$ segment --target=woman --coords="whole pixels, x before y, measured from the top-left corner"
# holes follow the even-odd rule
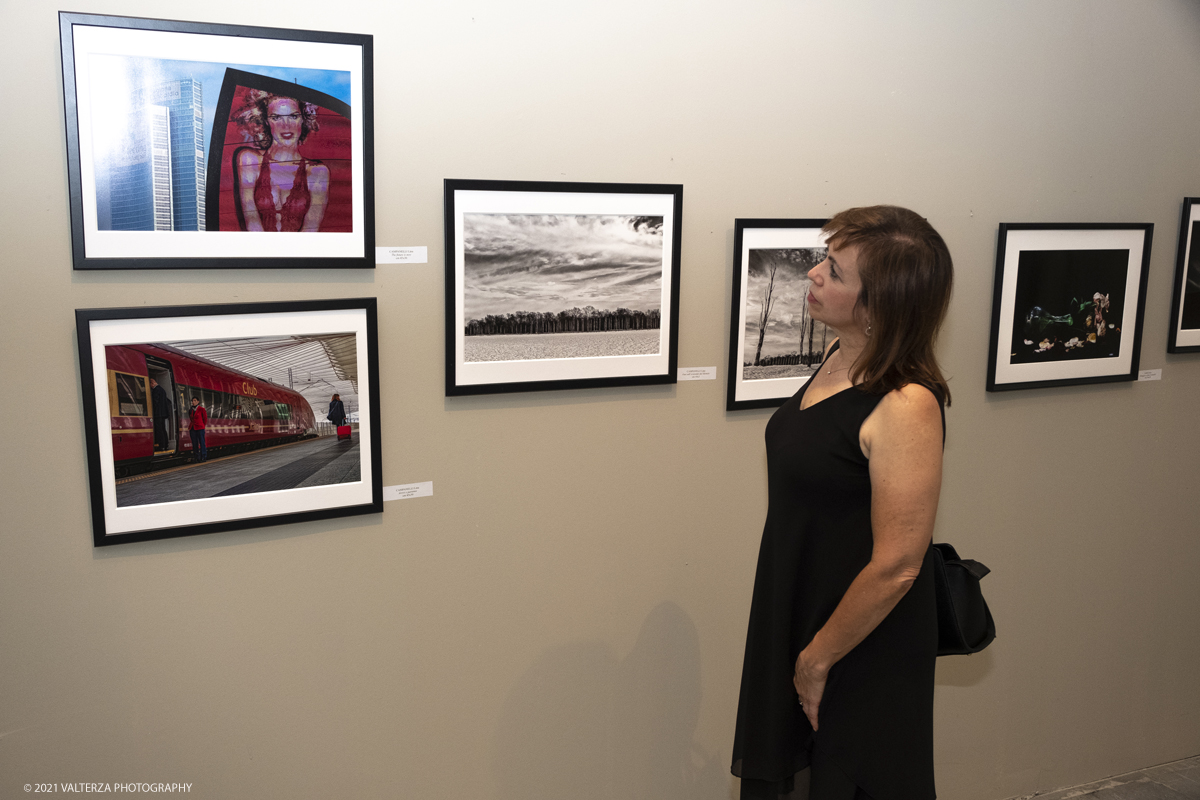
[[[335,393],[332,397],[327,414],[327,418],[334,426],[341,426],[345,424],[346,416],[343,403],[340,399],[340,395]]]
[[[237,115],[238,122],[256,146],[240,148],[234,155],[238,178],[238,209],[243,231],[318,232],[328,201],[329,169],[319,161],[304,159],[298,148],[311,133],[319,129],[316,105],[254,90],[250,94],[251,103]]]
[[[808,780],[811,800],[929,800],[933,799],[932,709],[937,630],[930,547],[940,487],[944,425],[942,405],[950,396],[932,349],[948,305],[952,282],[952,260],[940,235],[919,214],[894,206],[844,210],[826,224],[828,257],[810,271],[809,312],[838,334],[813,378],[772,416],[766,430],[769,476],[769,508],[755,578],[731,770],[742,779],[742,799],[779,798],[791,791],[797,774]]]

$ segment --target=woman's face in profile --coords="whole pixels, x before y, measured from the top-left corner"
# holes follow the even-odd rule
[[[277,98],[268,104],[268,120],[273,140],[284,145],[294,145],[298,143],[302,127],[302,119],[298,102],[289,98]]]
[[[858,246],[849,246],[841,249],[829,248],[826,259],[809,271],[808,276],[812,283],[808,297],[811,313],[814,318],[839,331],[843,331],[860,324],[866,324],[861,321],[862,312],[857,306],[862,286],[858,266]]]

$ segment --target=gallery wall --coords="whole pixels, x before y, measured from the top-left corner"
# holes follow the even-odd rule
[[[940,349],[953,393],[937,538],[992,567],[984,587],[1000,628],[996,644],[980,655],[939,660],[935,752],[940,797],[995,800],[1083,782],[1200,753],[1200,640],[1196,474],[1200,356],[1165,354],[1180,200],[1200,194],[1199,6],[1189,0],[966,2],[660,2],[499,0],[435,3],[294,0],[289,6],[81,0],[67,10],[374,34],[377,244],[429,247],[429,263],[353,271],[243,270],[82,273],[72,272],[56,3],[8,3],[0,36],[5,191],[0,192],[0,328],[6,384],[0,486],[0,796],[17,796],[20,784],[55,781],[190,782],[197,797],[709,798],[737,797],[728,767],[753,569],[766,506],[763,430],[771,411],[724,411],[734,218],[824,216],[850,205],[890,202],[918,209],[944,234],[957,264],[955,293]],[[434,496],[387,503],[381,515],[92,549],[73,309],[363,296],[379,300],[384,485],[433,481]],[[684,184],[679,366],[717,366],[718,379],[676,385],[450,398],[443,396],[443,178],[655,182]],[[1141,361],[1162,380],[987,394],[984,387],[998,222],[1154,222]]]

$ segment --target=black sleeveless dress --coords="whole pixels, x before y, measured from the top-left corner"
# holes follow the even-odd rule
[[[734,743],[732,773],[746,780],[778,782],[778,791],[786,791],[796,773],[808,766],[815,747],[874,800],[932,800],[934,796],[932,719],[937,626],[930,548],[917,580],[889,615],[861,643],[831,668],[819,712],[819,730],[814,732],[799,704],[793,681],[795,660],[836,608],[850,584],[870,560],[872,548],[871,491],[868,462],[859,445],[859,428],[883,397],[851,387],[801,411],[805,387],[778,409],[766,427],[770,501],[754,583]]]

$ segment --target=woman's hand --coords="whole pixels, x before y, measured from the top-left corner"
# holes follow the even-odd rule
[[[797,658],[793,680],[800,704],[814,731],[818,729],[818,711],[825,689],[828,673],[828,668],[817,665],[807,658],[807,648]]]

